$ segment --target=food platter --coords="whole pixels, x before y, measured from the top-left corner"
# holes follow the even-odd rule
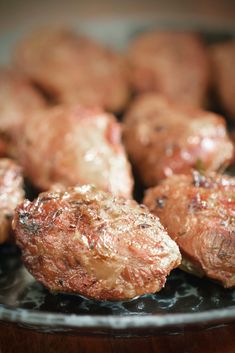
[[[196,278],[179,270],[175,270],[169,277],[165,287],[159,294],[148,295],[125,302],[99,302],[76,296],[61,294],[53,294],[46,290],[30,276],[21,263],[19,251],[13,246],[5,246],[1,248],[0,265],[1,272],[0,277],[0,314],[1,320],[12,322],[28,327],[49,332],[65,331],[86,332],[90,334],[105,333],[111,331],[128,335],[142,333],[148,334],[154,330],[169,332],[180,332],[182,328],[188,326],[209,327],[234,321],[235,316],[235,289],[224,289],[219,285],[208,280]]]
[[[210,328],[220,325],[228,324],[235,320],[235,289],[223,289],[219,284],[206,279],[197,278],[178,270],[174,270],[169,277],[165,287],[160,293],[144,296],[127,301],[115,302],[106,301],[100,302],[73,295],[51,293],[33,279],[21,263],[19,250],[11,243],[0,247],[0,321],[7,323],[45,332],[66,332],[82,334],[108,334],[131,336],[136,335],[148,335],[162,333],[179,333],[186,329],[196,328]],[[155,26],[154,22],[149,23],[136,20],[125,24],[122,28],[122,36],[118,37],[117,32],[120,27],[121,23],[116,20],[114,25],[108,20],[98,32],[97,37],[103,38],[106,43],[116,42],[118,48],[124,48],[130,38],[144,29]],[[13,31],[1,37],[3,54],[0,58],[3,63],[8,60],[11,47],[14,43],[19,33]],[[213,42],[221,38],[228,38],[234,35],[232,30],[219,31],[206,29],[202,27],[201,31],[208,42]],[[136,195],[142,194],[142,189],[138,185]],[[181,24],[180,28],[191,29],[191,27]],[[87,23],[83,31],[89,32]],[[96,27],[93,22],[91,29]],[[168,27],[165,22],[163,28]],[[111,34],[107,40],[107,33]],[[106,31],[109,26],[112,30]]]

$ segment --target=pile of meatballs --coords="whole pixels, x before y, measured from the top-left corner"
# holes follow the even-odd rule
[[[47,28],[35,32],[22,39],[13,52],[11,65],[0,70],[0,243],[15,242],[21,250],[23,263],[36,280],[53,292],[69,292],[100,300],[123,300],[158,291],[164,286],[169,273],[177,267],[198,276],[206,276],[227,288],[235,286],[235,178],[224,174],[225,169],[234,162],[233,135],[228,133],[225,118],[214,112],[214,100],[231,122],[235,117],[235,40],[209,45],[205,44],[199,34],[187,32],[167,32],[155,31],[141,34],[131,42],[125,54],[118,53],[91,39],[69,30],[58,28]],[[142,183],[145,193],[141,204],[133,199],[134,173]],[[28,180],[37,192],[37,197],[30,202],[25,194],[24,180]]]

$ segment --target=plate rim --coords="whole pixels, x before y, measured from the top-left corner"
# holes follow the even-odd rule
[[[72,328],[76,329],[87,328],[93,329],[98,328],[117,330],[132,329],[159,328],[164,328],[182,325],[188,325],[201,324],[208,325],[212,323],[227,323],[233,321],[235,322],[235,306],[230,306],[224,309],[215,309],[191,313],[180,313],[158,314],[154,315],[150,314],[144,315],[137,315],[139,314],[125,316],[113,315],[83,315],[47,312],[43,311],[39,312],[29,309],[11,308],[1,304],[0,307],[0,321],[41,327],[62,328]]]

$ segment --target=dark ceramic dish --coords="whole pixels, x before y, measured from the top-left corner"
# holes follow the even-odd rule
[[[187,326],[208,327],[229,322],[235,319],[235,290],[224,289],[219,285],[207,279],[200,279],[178,270],[173,271],[169,277],[165,287],[159,294],[147,295],[130,301],[116,302],[100,302],[89,300],[79,296],[60,294],[52,294],[32,278],[21,263],[19,250],[12,246],[3,246],[0,251],[0,316],[1,320],[13,322],[32,328],[54,332],[59,331],[73,331],[92,334],[113,332],[131,335],[141,333],[149,334],[155,330],[163,332],[179,332]]]
[[[5,245],[0,247],[0,321],[46,332],[66,332],[80,334],[109,334],[130,336],[135,335],[149,335],[163,333],[179,333],[186,329],[197,328],[211,328],[215,326],[227,324],[235,320],[235,289],[224,289],[219,285],[207,279],[200,279],[178,270],[173,271],[169,277],[165,288],[157,294],[143,296],[130,301],[116,302],[99,302],[76,296],[61,294],[52,294],[32,278],[21,263],[19,250],[13,245]],[[214,31],[206,33],[205,37],[209,42],[231,37],[232,33],[217,33]],[[135,33],[147,28],[132,24],[128,31],[126,40]],[[136,198],[140,200],[143,190],[138,185],[135,194]],[[218,109],[215,104],[214,109]]]

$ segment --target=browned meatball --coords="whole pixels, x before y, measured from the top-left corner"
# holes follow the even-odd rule
[[[11,229],[11,223],[15,208],[19,203],[23,201],[24,196],[23,185],[23,179],[21,169],[17,164],[11,160],[5,158],[0,160],[0,244],[7,240]]]
[[[140,35],[132,44],[129,50],[129,59],[132,71],[132,83],[137,92],[146,92],[153,91],[158,92],[175,101],[193,107],[201,107],[205,102],[207,93],[209,78],[209,69],[207,52],[199,35],[191,33],[167,32],[151,32]]]
[[[21,125],[26,123],[27,119],[30,119],[32,114],[36,111],[43,109],[45,106],[45,102],[38,92],[34,89],[25,77],[10,69],[0,68],[0,139],[1,137],[0,146],[0,155],[13,154],[14,146],[14,140],[20,136]]]
[[[123,58],[118,54],[88,38],[75,34],[67,29],[45,29],[34,33],[23,41],[16,52],[15,59],[17,67],[46,91],[56,97],[59,102],[84,104],[90,106],[97,105],[112,111],[120,111],[125,105],[129,96],[129,89],[128,85],[126,64]]]
[[[138,97],[131,107],[125,118],[124,131],[124,142],[131,159],[145,185],[150,186],[154,186],[162,179],[173,174],[190,173],[192,168],[215,171],[227,165],[233,157],[233,146],[227,135],[225,123],[223,118],[213,113],[201,110],[189,109],[173,104],[164,98],[153,93]]]
[[[88,185],[70,188],[63,192],[42,193],[34,202],[26,201],[17,208],[13,225],[16,235],[16,240],[22,251],[24,264],[37,280],[41,282],[52,291],[57,291],[77,293],[96,299],[108,299],[115,300],[132,298],[147,293],[153,293],[160,290],[164,286],[167,276],[172,269],[179,265],[181,258],[177,245],[171,240],[160,223],[157,217],[151,215],[145,206],[140,206],[134,201],[130,201],[123,198],[114,198],[110,194],[98,190]]]
[[[235,285],[235,178],[214,174],[215,173],[205,176],[195,171],[190,176],[181,175],[173,176],[165,180],[158,186],[147,191],[144,202],[153,214],[159,216],[160,220],[171,236],[179,246],[183,257],[182,266],[188,271],[200,275],[205,275],[211,278],[219,281],[226,287],[231,287]]]
[[[213,78],[216,91],[225,109],[232,118],[235,119],[235,72],[234,68],[235,62],[235,40],[229,42],[215,45],[211,47],[211,53]]]
[[[18,158],[31,182],[41,190],[48,190],[54,183],[58,183],[67,186],[90,183],[97,185],[100,188],[121,196],[130,197],[133,183],[129,164],[123,147],[121,143],[121,133],[120,126],[113,115],[106,113],[99,109],[94,108],[90,109],[79,106],[63,106],[50,109],[40,114],[34,116],[25,127],[22,137],[18,142]]]

